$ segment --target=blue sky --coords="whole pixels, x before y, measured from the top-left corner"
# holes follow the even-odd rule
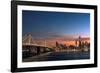
[[[73,35],[89,36],[90,34],[90,14],[86,13],[74,13],[68,12],[70,13],[66,12],[55,12],[39,11],[31,11],[23,10],[22,13],[22,27],[23,25],[22,29],[23,35],[26,34],[30,33],[35,37],[40,37],[38,38],[42,37],[40,38],[54,37],[67,35],[71,35],[75,36]]]

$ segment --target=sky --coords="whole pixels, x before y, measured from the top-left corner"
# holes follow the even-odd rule
[[[33,11],[23,10],[22,13],[22,33],[23,35],[31,33],[33,37],[38,39],[41,38],[45,38],[43,39],[50,38],[55,38],[59,37],[57,38],[66,37],[71,37],[69,38],[76,36],[85,36],[89,37],[90,35],[90,14],[88,13],[79,13],[63,12],[55,12],[39,11]]]

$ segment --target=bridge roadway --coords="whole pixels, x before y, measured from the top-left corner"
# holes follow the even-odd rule
[[[30,44],[32,45],[27,44],[23,44],[22,48],[24,48],[22,50],[23,54],[23,58],[30,57],[38,55],[45,53],[47,53],[53,51],[51,48],[41,45],[34,45]]]

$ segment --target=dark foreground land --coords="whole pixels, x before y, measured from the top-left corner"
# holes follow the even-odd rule
[[[86,59],[90,59],[90,55],[89,51],[87,52],[49,52],[35,56],[29,57],[27,58],[23,58],[23,62],[31,62],[44,61],[53,61],[66,60],[75,60]]]

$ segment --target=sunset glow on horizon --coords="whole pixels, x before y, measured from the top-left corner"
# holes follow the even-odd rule
[[[64,12],[55,12],[39,11],[33,11],[23,10],[22,13],[22,27],[23,25],[22,32],[23,37],[26,34],[32,34],[32,36],[35,42],[40,45],[42,45],[40,44],[44,45],[46,40],[46,45],[50,47],[55,46],[56,42],[59,42],[57,43],[63,44],[67,46],[73,45],[76,46],[75,41],[76,40],[77,40],[80,35],[81,37],[83,42],[85,41],[89,43],[90,43],[90,14],[88,13],[80,13]]]

